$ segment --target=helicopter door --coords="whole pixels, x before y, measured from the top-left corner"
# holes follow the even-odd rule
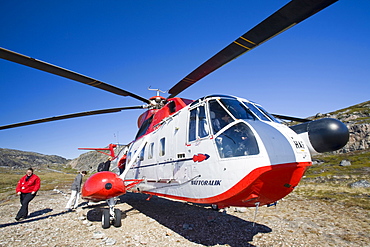
[[[210,134],[210,130],[209,123],[207,118],[205,105],[201,105],[197,107],[192,109],[191,108],[189,115],[188,136],[187,153],[193,155],[200,152],[205,152],[205,150],[209,150],[210,146],[208,145]],[[198,164],[191,160],[187,162],[187,167],[186,171],[187,173],[187,177],[192,178],[200,174]]]
[[[204,106],[200,106],[196,108],[195,108],[190,111],[189,127],[188,134],[188,139],[189,143],[195,141],[205,138],[209,136],[209,131],[207,119],[206,120],[205,108]]]

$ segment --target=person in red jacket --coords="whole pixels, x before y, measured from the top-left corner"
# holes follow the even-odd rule
[[[119,161],[117,165],[117,168],[118,166],[120,172],[118,173],[121,175],[125,169],[127,157],[127,152],[126,152]]]
[[[37,192],[40,188],[40,183],[41,181],[39,177],[33,173],[33,169],[29,168],[26,173],[26,175],[21,178],[18,183],[16,187],[16,191],[20,198],[21,205],[22,205],[15,218],[18,221],[27,218],[28,214],[28,206],[30,201],[35,197]]]

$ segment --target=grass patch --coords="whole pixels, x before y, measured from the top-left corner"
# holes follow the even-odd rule
[[[328,182],[320,184],[310,181],[303,180],[295,190],[294,193],[295,193],[308,199],[316,199],[330,203],[339,203],[343,204],[348,207],[354,206],[364,208],[362,209],[370,210],[370,188],[351,188],[345,183],[337,184]]]
[[[370,150],[365,151],[348,153],[349,154],[330,154],[314,156],[313,159],[319,160],[323,162],[322,164],[314,165],[309,168],[305,174],[307,178],[325,177],[336,176],[363,177],[362,178],[366,179],[370,178]],[[348,160],[351,162],[351,166],[338,166],[342,160]]]
[[[370,150],[350,153],[346,154],[330,154],[315,156],[314,159],[322,161],[323,163],[311,166],[306,172],[304,177],[297,188],[295,189],[295,193],[309,199],[317,199],[329,202],[336,202],[341,203],[349,207],[354,206],[360,207],[367,210],[370,210],[370,188],[351,188],[349,185],[354,182],[361,180],[365,180],[370,182]],[[351,162],[351,166],[339,166],[340,162],[345,159]]]
[[[57,187],[62,188],[66,186],[70,186],[72,183],[77,174],[78,173],[72,173],[74,174],[68,173],[69,174],[64,173],[60,173],[54,172],[44,171],[46,172],[38,172],[38,176],[40,177],[41,181],[41,185],[40,190],[46,191],[47,190],[51,190]]]

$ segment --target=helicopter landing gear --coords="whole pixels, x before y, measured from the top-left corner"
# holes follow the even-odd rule
[[[111,224],[116,227],[120,227],[122,225],[121,223],[122,213],[119,209],[115,208],[114,207],[117,201],[117,198],[111,198],[107,200],[106,200],[109,207],[109,209],[103,209],[102,212],[102,228],[105,229],[109,228]]]
[[[103,209],[102,212],[102,228],[105,229],[106,229],[110,227],[110,213],[108,209]]]

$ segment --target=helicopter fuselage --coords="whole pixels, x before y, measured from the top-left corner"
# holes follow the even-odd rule
[[[132,189],[133,191],[172,198],[196,203],[213,204],[221,208],[231,206],[253,206],[270,204],[289,194],[299,182],[307,167],[311,165],[311,157],[309,151],[304,142],[295,132],[285,125],[280,123],[269,114],[259,105],[244,99],[231,96],[223,96],[217,95],[203,98],[188,104],[170,114],[159,121],[155,117],[163,108],[143,121],[136,140],[132,143],[128,151],[126,168],[120,177],[125,180],[138,179],[143,181]]]

